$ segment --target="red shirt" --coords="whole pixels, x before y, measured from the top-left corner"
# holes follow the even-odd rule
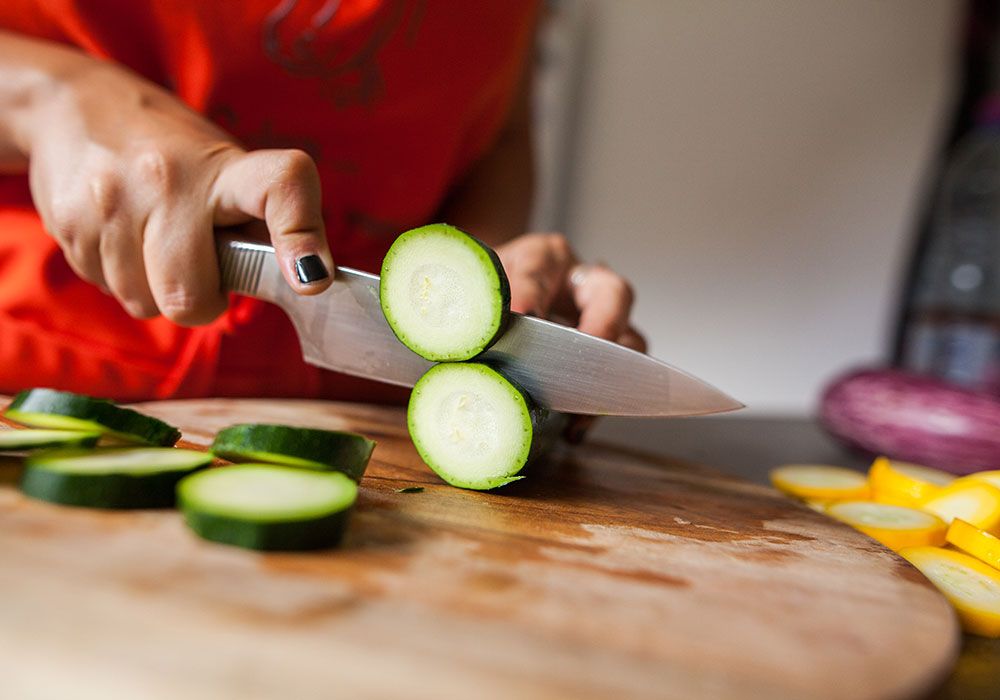
[[[397,233],[434,220],[446,196],[472,164],[489,150],[504,121],[532,42],[537,0],[225,0],[5,0],[0,5],[0,27],[44,39],[66,43],[124,65],[176,93],[180,99],[227,130],[249,148],[297,146],[315,158],[323,185],[323,213],[336,263],[376,271],[385,251]],[[381,401],[400,394],[390,388],[320,370],[303,363],[294,329],[280,310],[257,300],[233,297],[229,311],[214,323],[195,329],[181,328],[162,318],[145,321],[131,319],[113,298],[75,276],[32,207],[26,176],[0,177],[0,392],[10,393],[29,386],[47,386],[125,400],[201,396],[301,396]]]

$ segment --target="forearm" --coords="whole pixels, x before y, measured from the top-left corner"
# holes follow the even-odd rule
[[[78,51],[47,41],[39,40],[0,30],[0,174],[19,174],[27,171],[31,147],[31,126],[38,103],[59,84],[86,67],[97,64],[95,60]]]

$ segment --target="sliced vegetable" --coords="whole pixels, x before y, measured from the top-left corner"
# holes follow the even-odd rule
[[[224,429],[218,433],[211,447],[212,452],[222,458],[235,462],[262,462],[318,470],[333,470],[343,472],[356,481],[360,480],[366,468],[375,445],[373,441],[355,433],[266,424],[241,424]]]
[[[1000,532],[1000,489],[984,482],[965,478],[957,480],[921,504],[922,509],[936,515],[949,524],[956,518],[960,518],[982,529],[992,532]]]
[[[57,447],[85,447],[95,445],[100,437],[100,432],[34,429],[23,429],[19,430],[6,430],[0,431],[0,452],[11,451],[21,451]]]
[[[960,552],[936,547],[916,547],[901,550],[900,554],[924,574],[954,606],[966,631],[988,637],[1000,637],[1000,572],[975,558]]]
[[[771,471],[770,475],[773,486],[786,493],[804,500],[823,501],[858,500],[867,499],[869,492],[868,482],[863,474],[853,470],[836,466],[809,464],[794,464],[779,467]]]
[[[961,475],[981,469],[1000,469],[1000,398],[959,388],[936,379],[897,370],[868,370],[854,372],[835,381],[826,391],[821,401],[820,421],[828,431],[846,444],[874,454],[945,469]]]
[[[331,547],[339,542],[346,526],[350,510],[357,497],[357,485],[351,478],[341,472],[321,472],[274,465],[247,464],[206,470],[185,478],[177,488],[178,504],[190,528],[204,539],[256,550],[307,550]]]
[[[1000,470],[987,471],[975,472],[965,477],[971,480],[983,481],[999,488],[1000,488]]]
[[[421,457],[445,481],[457,487],[482,490],[499,487],[522,478],[520,474],[530,460],[550,446],[561,416],[536,407],[519,387],[490,366],[479,363],[438,364],[423,375],[413,388],[407,414],[409,432]]]
[[[915,507],[955,480],[954,475],[945,472],[914,464],[889,460],[885,457],[877,457],[869,470],[869,480],[873,499],[879,502],[910,507]]]
[[[957,517],[951,524],[946,534],[947,542],[995,568],[1000,570],[1000,539],[993,535]]]
[[[191,450],[154,447],[107,447],[51,450],[34,453],[26,459],[20,487],[23,493],[34,498],[55,503],[96,508],[124,509],[173,507],[176,484],[184,476],[209,464],[212,458],[210,454]]]
[[[945,544],[946,524],[935,515],[911,508],[867,501],[842,501],[830,505],[826,510],[827,514],[851,526],[896,551],[908,547],[931,545],[938,546]]]
[[[97,432],[131,443],[165,446],[173,445],[180,437],[180,431],[166,423],[133,410],[121,407],[105,399],[97,399],[77,394],[41,388],[23,391],[16,395],[4,415],[15,422],[32,427],[49,429]]]
[[[460,361],[472,358],[484,351],[499,337],[505,327],[510,307],[510,292],[508,280],[498,257],[489,247],[461,230],[446,224],[433,224],[405,232],[396,239],[383,260],[380,283],[380,303],[388,324],[400,341],[416,353],[431,361]]]

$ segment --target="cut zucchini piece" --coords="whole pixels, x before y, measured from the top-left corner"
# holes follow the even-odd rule
[[[421,377],[413,388],[408,407],[407,418],[410,435],[421,457],[442,479],[454,486],[479,490],[495,488],[523,478],[520,474],[528,463],[551,445],[563,416],[536,407],[519,387],[490,366],[480,363],[451,363],[435,365]]]
[[[211,454],[190,450],[159,447],[103,447],[91,449],[84,448],[51,450],[34,453],[26,459],[20,487],[23,493],[36,499],[67,505],[112,509],[165,508],[174,506],[176,485],[182,477],[209,464],[212,458]]]
[[[266,424],[238,424],[218,432],[210,450],[219,457],[234,462],[259,462],[319,470],[343,472],[356,481],[361,480],[376,443],[356,433]]]
[[[181,435],[179,430],[160,420],[117,405],[106,399],[97,399],[73,393],[41,388],[23,391],[16,395],[4,415],[15,422],[37,428],[83,431],[97,431],[125,442],[148,445],[167,446],[175,444]]]
[[[868,482],[864,475],[851,469],[835,466],[812,464],[794,464],[779,467],[772,470],[770,476],[773,485],[782,492],[803,500],[831,502],[842,500],[865,500],[869,493]]]
[[[405,232],[396,239],[383,260],[380,283],[380,303],[387,322],[399,340],[418,355],[433,361],[460,361],[470,359],[486,350],[504,330],[510,309],[510,290],[508,281],[497,254],[484,244],[461,230],[446,224],[433,224]]]
[[[1000,572],[972,557],[960,552],[934,547],[916,547],[901,550],[900,554],[924,574],[954,606],[965,630],[971,633],[989,637],[1000,637]]]
[[[921,504],[921,509],[933,513],[949,524],[956,518],[960,518],[977,527],[989,532],[1000,533],[1000,489],[984,481],[966,478],[960,478],[941,490]]]
[[[189,527],[204,539],[256,550],[310,550],[331,547],[339,543],[345,530],[351,507],[357,498],[357,485],[351,478],[341,472],[321,472],[274,465],[246,464],[207,470],[184,478],[177,488],[178,503]]]
[[[101,436],[100,432],[36,429],[22,429],[18,430],[0,430],[0,452],[21,451],[60,447],[90,447],[95,445]]]
[[[938,470],[915,464],[892,461],[885,457],[877,457],[869,470],[869,481],[873,499],[881,503],[911,507],[918,507],[921,503],[937,493],[955,480],[954,475]]]
[[[908,547],[921,546],[942,546],[945,542],[946,524],[935,515],[911,508],[867,501],[842,501],[831,504],[825,511],[828,515],[847,524],[880,542],[887,547],[895,551]]]
[[[1000,570],[1000,538],[993,535],[971,524],[960,518],[955,518],[948,529],[946,538],[949,543],[997,569]]]

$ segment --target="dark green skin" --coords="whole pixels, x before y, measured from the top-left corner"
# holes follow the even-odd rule
[[[28,463],[22,475],[20,489],[25,495],[39,500],[66,505],[105,509],[153,509],[174,507],[176,500],[176,487],[180,479],[202,467],[139,475],[117,474],[77,474],[34,467]]]
[[[340,431],[330,431],[281,425],[259,424],[239,424],[220,431],[213,442],[211,449],[212,453],[224,459],[234,462],[259,462],[262,458],[252,452],[269,452],[318,463],[329,470],[341,472],[357,482],[362,478],[375,446],[375,442],[355,433]]]
[[[182,435],[178,429],[160,420],[117,405],[107,399],[98,399],[72,393],[43,388],[37,388],[19,392],[8,407],[7,411],[20,411],[26,413],[40,413],[60,415],[91,421],[104,427],[121,437],[129,439],[136,443],[157,446],[173,446]],[[16,416],[10,416],[12,420],[17,420]]]
[[[318,519],[278,522],[253,522],[220,515],[209,514],[189,507],[182,502],[180,506],[187,524],[197,534],[207,540],[259,551],[305,551],[331,548],[339,544],[347,527],[351,508]]]

